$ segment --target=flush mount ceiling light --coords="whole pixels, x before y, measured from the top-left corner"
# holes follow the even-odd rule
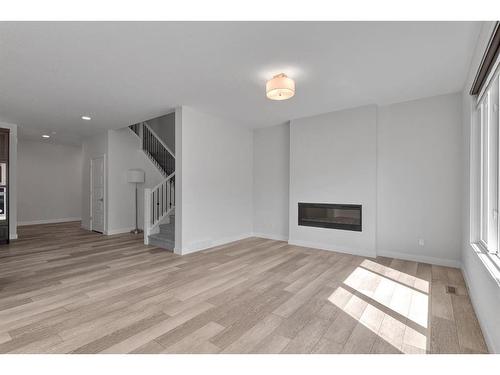
[[[81,116],[82,121],[83,120],[90,121],[91,119],[91,117],[89,116]]]
[[[45,134],[41,136],[44,138],[50,138],[50,135]]]
[[[270,80],[266,81],[266,95],[268,99],[275,100],[285,100],[290,98],[294,96],[295,92],[295,82],[291,79],[284,73],[279,73],[281,74],[276,75]]]

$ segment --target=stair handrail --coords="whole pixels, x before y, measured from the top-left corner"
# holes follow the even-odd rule
[[[165,217],[171,214],[175,208],[175,155],[165,143],[146,121],[129,126],[129,129],[135,133],[141,140],[143,150],[150,159],[161,171],[164,178],[154,187],[144,189],[144,243],[149,244],[149,235],[154,232]],[[166,176],[168,169],[169,171],[168,162],[165,168],[161,163],[154,155],[154,150],[145,147],[145,128],[159,145],[164,148],[171,158],[174,164],[172,165],[174,169],[172,173]]]
[[[153,187],[144,189],[144,244],[149,244],[149,235],[157,228],[164,218],[170,214],[175,208],[175,171],[163,179],[160,183]],[[170,192],[169,193],[165,192],[166,204],[170,207],[165,206],[160,215],[156,219],[152,209],[154,198],[153,192],[157,191],[159,192],[162,185],[166,187],[173,187],[173,198]]]
[[[161,138],[151,127],[145,120],[142,124],[143,124],[143,126],[147,127],[148,131],[152,133],[152,134],[159,142],[170,154],[175,160],[175,156],[174,154],[165,143]]]
[[[158,188],[162,185],[167,181],[174,177],[175,175],[175,171],[172,173],[155,186],[149,189],[152,191]]]

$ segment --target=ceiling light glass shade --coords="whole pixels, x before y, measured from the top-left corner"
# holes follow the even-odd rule
[[[266,82],[266,95],[268,99],[275,100],[285,100],[290,98],[294,96],[295,92],[295,82],[283,73],[282,73],[275,76],[270,80]]]

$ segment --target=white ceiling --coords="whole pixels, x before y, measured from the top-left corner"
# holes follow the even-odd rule
[[[179,104],[189,105],[209,113],[236,120],[248,127],[265,127],[296,118],[364,104],[383,104],[458,91],[462,89],[480,27],[480,22],[119,22],[0,22],[0,120],[20,124],[20,136],[38,139],[42,133],[56,131],[52,139],[77,144],[81,138],[108,128],[117,128],[164,114]],[[265,81],[281,71],[296,80],[296,97],[283,102],[268,101],[264,94]],[[80,115],[92,115],[92,122],[80,120]]]

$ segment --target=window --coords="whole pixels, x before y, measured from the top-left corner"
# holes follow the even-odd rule
[[[499,208],[499,175],[500,163],[499,142],[500,138],[499,125],[499,76],[497,72],[490,81],[490,83],[479,97],[477,105],[480,147],[480,164],[479,168],[480,172],[479,201],[479,240],[480,244],[487,252],[498,255],[499,251],[499,235],[500,231]]]

